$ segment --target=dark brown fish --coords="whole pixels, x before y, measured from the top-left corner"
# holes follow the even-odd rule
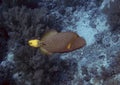
[[[84,46],[85,46],[86,42],[85,41],[82,37],[79,37],[76,33],[72,32],[62,32],[58,33],[57,31],[53,30],[49,32],[44,35],[41,40],[31,40],[29,41],[29,45],[35,47],[40,47],[40,50],[45,54],[49,55],[53,53],[60,53],[69,52],[80,48]]]

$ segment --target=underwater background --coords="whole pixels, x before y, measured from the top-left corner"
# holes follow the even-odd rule
[[[120,0],[0,0],[0,85],[58,85],[120,85],[120,4]],[[86,40],[86,46],[77,50],[71,52],[65,53],[56,53],[49,57],[41,54],[39,50],[28,46],[27,41],[33,38],[41,38],[45,31],[49,30],[54,29],[60,32],[72,31],[75,32]]]

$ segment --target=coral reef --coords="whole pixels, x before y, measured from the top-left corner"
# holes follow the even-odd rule
[[[8,43],[7,41],[3,41],[6,38],[2,32],[1,30],[1,38],[2,42],[1,43],[2,47],[0,48],[3,53],[7,52],[3,50],[3,47],[8,50],[7,51],[8,55],[6,55],[6,58],[4,54],[1,60],[6,60],[1,62],[1,67],[5,68],[8,70],[12,70],[12,72],[6,71],[4,69],[0,69],[4,72],[2,75],[0,75],[0,79],[4,79],[3,80],[3,81],[1,80],[1,84],[5,82],[4,81],[8,81],[14,77],[15,81],[16,79],[16,77],[11,75],[13,75],[14,75],[20,72],[27,73],[29,74],[25,74],[24,78],[20,81],[20,78],[16,83],[17,85],[21,85],[19,84],[23,83],[25,84],[24,85],[28,84],[24,81],[27,80],[32,80],[36,79],[36,76],[33,76],[39,73],[39,70],[44,72],[45,69],[43,68],[46,62],[47,62],[45,56],[39,54],[39,53],[40,52],[33,48],[30,48],[27,44],[28,40],[32,38],[41,38],[42,34],[46,31],[50,29],[51,28],[47,28],[50,27],[59,31],[60,31],[60,29],[54,26],[55,21],[53,21],[54,18],[55,20],[55,17],[53,16],[50,18],[46,17],[48,12],[47,8],[43,7],[35,9],[30,9],[23,6],[22,7],[18,7],[8,8],[7,10],[0,10],[2,11],[0,17],[1,17],[0,21],[0,25],[6,27],[5,30],[7,30],[9,38]],[[36,83],[35,81],[37,80],[34,81],[29,83],[32,83],[36,85],[39,85],[39,79]],[[14,65],[14,69],[10,68],[6,68],[6,64],[7,66],[11,66],[11,64]],[[38,76],[42,82],[43,82],[41,79],[45,80],[44,79],[42,74],[39,74],[42,76]],[[36,59],[38,59],[38,65],[35,65]],[[29,78],[31,75],[31,73],[34,78]],[[7,73],[10,74],[10,76],[6,75]],[[3,74],[5,78],[2,77]],[[2,37],[4,37],[3,40],[2,39]],[[12,85],[11,82],[7,82],[10,83]],[[51,18],[52,18],[52,20],[51,22]],[[15,60],[15,65],[14,63]],[[4,9],[4,7],[2,8]],[[47,75],[46,73],[45,75]],[[2,31],[2,28],[1,29]],[[40,62],[42,63],[39,63]],[[39,69],[40,68],[42,69]],[[21,75],[22,77],[22,74]],[[10,79],[7,79],[8,78]]]
[[[5,66],[5,67],[1,65],[0,66],[0,85],[16,85],[14,79],[12,78],[13,68],[14,66],[12,64],[8,63],[9,64]],[[10,67],[9,68],[9,66],[10,66]]]
[[[27,1],[19,0],[0,0],[0,47],[0,85],[22,85],[20,84],[27,85],[111,85],[109,84],[119,85],[120,81],[120,65],[119,67],[120,62],[120,58],[119,54],[120,48],[119,12],[119,0],[114,0],[114,2],[110,2],[110,7],[108,8],[105,6],[101,11],[101,5],[107,0],[98,0],[100,1],[94,0],[62,0],[64,1],[56,0],[25,0]],[[75,32],[81,36],[86,40],[87,44],[84,48],[76,50],[72,52],[61,54],[55,54],[49,57],[41,54],[38,49],[33,48],[29,47],[27,43],[29,39],[36,38],[41,38],[44,33],[50,29],[54,29],[58,31],[70,31],[70,30]]]
[[[24,0],[26,1],[22,0],[10,0],[12,1],[6,0],[2,0],[1,4],[2,3],[4,4],[2,5],[8,8],[11,8],[15,6],[20,6],[18,7],[25,6],[28,8],[35,9],[33,8],[38,8],[38,5],[36,1],[34,0]]]

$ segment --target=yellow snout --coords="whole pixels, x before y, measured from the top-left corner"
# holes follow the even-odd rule
[[[33,39],[35,40],[29,40],[28,43],[30,46],[35,47],[39,47],[39,40],[37,39]]]

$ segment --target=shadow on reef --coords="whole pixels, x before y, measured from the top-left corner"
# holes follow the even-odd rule
[[[107,14],[107,19],[109,20],[107,20],[109,25],[111,26],[111,31],[115,32],[119,32],[120,34],[120,13],[119,9],[120,11],[119,3],[120,5],[120,0],[114,0],[114,2],[110,2],[110,7],[105,7],[103,10],[103,12]]]
[[[2,4],[2,0],[0,0],[0,6]]]
[[[8,32],[7,31],[5,27],[0,27],[0,63],[6,54],[8,46],[7,48],[7,42],[9,38]]]
[[[38,5],[38,1],[34,0],[0,0],[1,2],[2,4],[3,2],[3,6],[10,8],[14,7],[15,6],[20,6],[18,7],[26,6],[28,8],[35,9],[33,8],[38,8],[39,6]]]

